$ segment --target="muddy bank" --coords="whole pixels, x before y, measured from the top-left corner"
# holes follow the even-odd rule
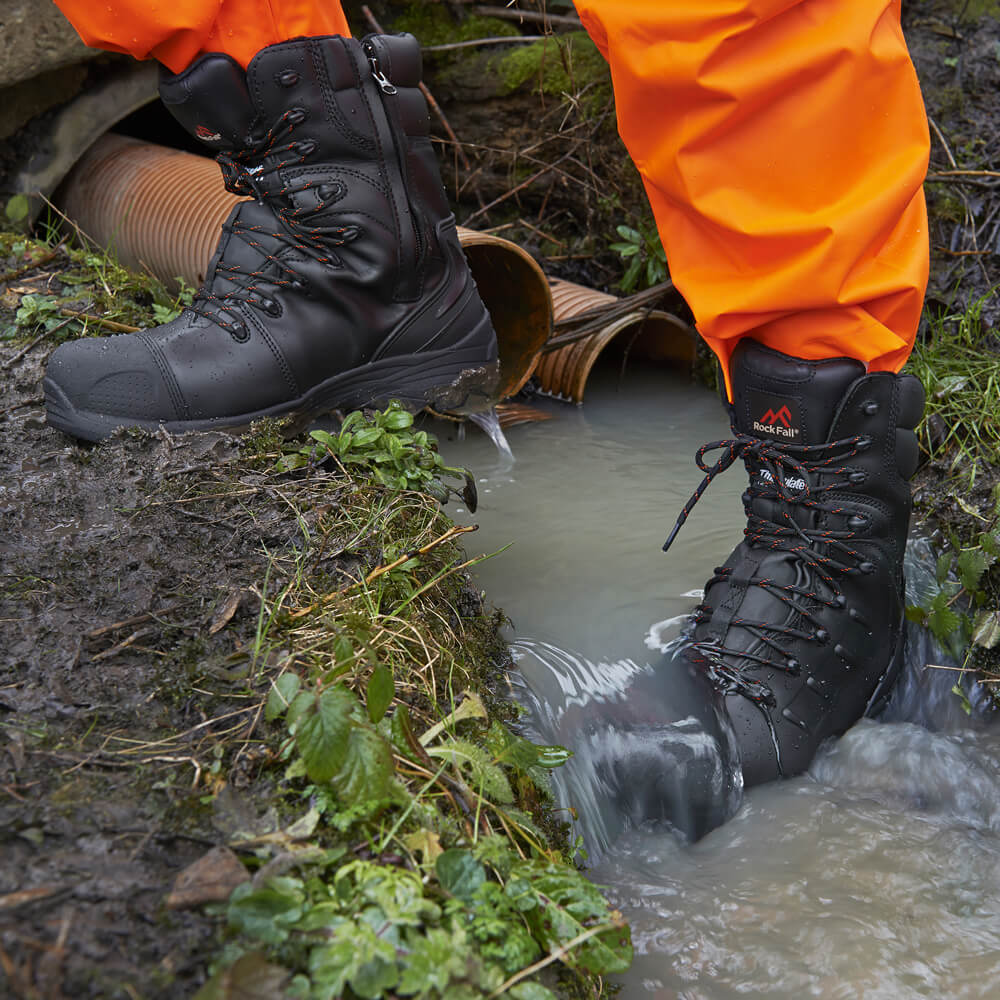
[[[508,653],[496,635],[500,620],[469,585],[455,531],[430,496],[389,490],[359,471],[351,477],[318,455],[294,473],[277,469],[276,461],[307,443],[284,444],[274,429],[238,442],[220,433],[175,438],[125,433],[100,447],[82,448],[45,426],[37,395],[46,346],[1,344],[0,435],[0,559],[0,992],[19,997],[191,997],[218,971],[205,996],[237,996],[244,977],[262,979],[276,998],[315,961],[317,893],[346,871],[405,890],[414,909],[388,907],[384,921],[401,927],[391,959],[354,949],[324,961],[365,997],[374,972],[389,984],[443,940],[455,957],[451,966],[420,984],[421,996],[480,996],[590,927],[560,967],[538,974],[551,987],[597,997],[601,968],[621,966],[628,933],[565,858],[561,829],[548,812],[544,772],[564,757],[532,747],[506,728],[515,713],[502,697]],[[474,897],[468,885],[498,887],[496,872],[534,899],[566,908],[566,923],[553,930],[531,918],[536,902]],[[277,885],[313,931],[277,936],[250,917],[275,898]],[[344,754],[313,725],[309,739],[296,732],[287,703],[294,696],[299,721],[334,720],[351,744]],[[360,914],[378,911],[344,891],[335,924],[363,936]],[[227,909],[224,900],[241,883],[243,896]],[[400,982],[401,995],[414,995],[413,979]]]

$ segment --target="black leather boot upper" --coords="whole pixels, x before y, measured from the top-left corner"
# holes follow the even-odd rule
[[[714,685],[723,692],[741,751],[745,784],[751,785],[805,770],[823,739],[843,732],[864,714],[873,714],[883,705],[902,660],[904,601],[902,567],[911,507],[909,481],[919,461],[914,429],[923,410],[923,390],[914,376],[880,372],[866,374],[863,364],[846,358],[803,362],[744,339],[731,359],[733,439],[704,445],[696,458],[706,477],[679,518],[675,533],[711,479],[741,457],[751,478],[743,501],[748,519],[744,539],[706,585],[704,603],[695,611],[689,656],[706,670]],[[711,452],[721,452],[713,466],[704,457]]]
[[[426,103],[420,91],[420,49],[413,36],[372,36],[362,41],[332,36],[297,39],[268,47],[256,55],[246,72],[226,54],[207,54],[178,76],[163,76],[160,90],[165,104],[192,135],[217,152],[228,190],[249,196],[232,211],[195,302],[175,322],[125,337],[80,340],[60,347],[51,358],[45,383],[50,423],[94,441],[125,424],[183,430],[246,425],[257,416],[291,414],[306,417],[338,407],[356,407],[394,398],[448,408],[485,405],[496,381],[496,338],[465,262],[431,147]]]

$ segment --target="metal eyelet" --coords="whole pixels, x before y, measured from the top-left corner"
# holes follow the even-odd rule
[[[857,530],[867,526],[869,522],[868,518],[862,515],[853,515],[848,519],[847,524],[851,530]]]
[[[250,338],[250,331],[246,324],[242,321],[238,321],[230,327],[229,331],[232,338],[239,343],[246,343]]]
[[[834,606],[843,609],[846,605],[846,597],[842,594],[837,594],[833,601]]]
[[[875,572],[875,567],[873,563],[866,561],[859,564],[858,568],[861,573],[866,574],[871,574]]]
[[[879,412],[880,408],[879,403],[873,400],[869,400],[863,404],[861,408],[863,413],[868,416],[874,416]]]
[[[316,141],[309,139],[294,143],[292,146],[293,150],[300,155],[307,156],[313,153],[317,147]]]
[[[787,669],[797,675],[801,670],[801,665],[799,661],[794,658],[788,658],[785,665]]]
[[[287,87],[295,86],[299,82],[300,78],[299,73],[292,69],[286,69],[275,75],[275,80],[280,86]]]
[[[295,125],[302,124],[308,117],[308,113],[307,109],[301,107],[297,107],[290,110],[286,115],[286,120]]]
[[[860,484],[866,482],[867,475],[864,471],[858,470],[850,473],[848,477],[849,481],[853,484]]]
[[[855,447],[860,451],[867,450],[873,443],[872,438],[865,436],[859,439]]]
[[[820,644],[824,644],[830,639],[829,633],[824,629],[821,628],[816,630],[813,637],[815,641],[819,642]]]

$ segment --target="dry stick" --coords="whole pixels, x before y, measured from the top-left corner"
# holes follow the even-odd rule
[[[488,996],[488,1000],[492,1000],[504,993],[519,982],[562,958],[579,945],[585,942],[595,935],[611,930],[622,929],[625,925],[625,920],[620,917],[607,923],[597,925],[586,930],[541,960],[515,974]]]
[[[356,581],[346,588],[326,595],[316,602],[306,607],[289,614],[290,620],[296,620],[309,614],[325,603],[363,583],[367,584],[383,574],[396,568],[418,555],[425,555],[441,544],[463,534],[478,530],[478,524],[468,526],[454,526],[450,528],[442,535],[420,548],[403,555],[391,563],[377,567],[373,570],[362,580]]]
[[[582,339],[603,328],[609,323],[618,318],[643,307],[651,307],[662,296],[673,290],[673,282],[668,280],[627,298],[593,308],[559,323],[555,329],[566,332],[556,334],[542,348],[543,352],[548,352]]]
[[[473,7],[474,13],[495,17],[499,19],[538,22],[545,24],[555,24],[581,28],[582,24],[578,17],[563,15],[558,15],[485,5],[477,5]]]
[[[0,276],[0,284],[6,284],[25,274],[37,269],[48,263],[56,257],[69,237],[67,233],[56,246],[46,253],[41,256],[38,260],[30,262],[14,270],[8,272]]]
[[[9,414],[19,409],[35,405],[41,404],[45,402],[44,396],[32,397],[17,403],[8,406],[0,410],[0,417],[5,417]]]
[[[561,163],[570,157],[572,153],[566,153],[551,164],[545,166],[516,186],[475,212],[461,224],[467,228],[472,221],[508,199],[528,186],[541,177],[552,171]]]
[[[564,249],[567,249],[567,244],[559,240],[528,222],[524,218],[519,218],[518,222],[523,226],[544,240],[552,243]]]
[[[453,43],[449,43],[423,47],[424,52],[442,52],[467,48],[501,44],[515,44],[533,42],[546,39],[548,35],[521,35],[517,36],[493,36]]]
[[[67,316],[71,319],[78,319],[98,325],[112,330],[116,332],[131,333],[138,332],[141,328],[105,319],[101,317],[64,308],[59,310],[60,315]]]
[[[0,370],[8,370],[24,358],[31,350],[48,337],[50,333],[56,331],[72,321],[68,319],[58,324],[50,331],[44,332],[32,340],[20,351],[1,365]]]
[[[156,610],[133,616],[129,618],[102,626],[85,633],[85,638],[97,638],[115,630],[140,624],[152,618],[164,615],[180,606],[179,601]]]
[[[982,170],[966,170],[955,169],[948,171],[939,171],[932,173],[927,173],[926,180],[936,180],[944,178],[972,177],[1000,179],[1000,171]]]
[[[420,90],[427,102],[429,107],[436,115],[458,154],[466,171],[471,171],[471,165],[447,118],[427,86],[421,81],[418,85]],[[362,5],[362,12],[369,24],[375,32],[381,35],[386,33],[367,5]],[[477,193],[477,199],[482,203],[481,194]]]

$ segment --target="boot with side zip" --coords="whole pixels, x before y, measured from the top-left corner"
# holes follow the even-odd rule
[[[180,75],[161,77],[160,94],[169,109],[191,134],[216,152],[228,190],[250,197],[230,213],[201,290],[179,318],[163,326],[124,336],[83,339],[60,346],[49,360],[44,383],[49,424],[77,437],[96,442],[123,426],[179,431],[217,429],[242,430],[261,417],[291,417],[295,427],[331,410],[380,405],[394,398],[415,409],[428,404],[443,410],[473,410],[488,407],[498,381],[496,338],[459,244],[430,142],[427,105],[420,91],[421,51],[412,35],[302,38],[270,46],[256,55],[245,71],[226,54],[206,54]]]
[[[712,478],[742,458],[751,480],[743,499],[747,521],[743,540],[706,585],[704,601],[695,611],[688,655],[724,697],[741,754],[744,782],[747,787],[806,770],[823,740],[842,733],[863,716],[877,714],[886,703],[905,654],[903,559],[911,506],[909,480],[919,463],[915,428],[923,411],[924,391],[915,376],[866,371],[864,364],[848,358],[812,361],[793,358],[744,339],[731,361],[733,438],[704,445],[696,458],[706,477],[681,514],[665,549]],[[711,466],[705,456],[715,451],[721,455]]]

